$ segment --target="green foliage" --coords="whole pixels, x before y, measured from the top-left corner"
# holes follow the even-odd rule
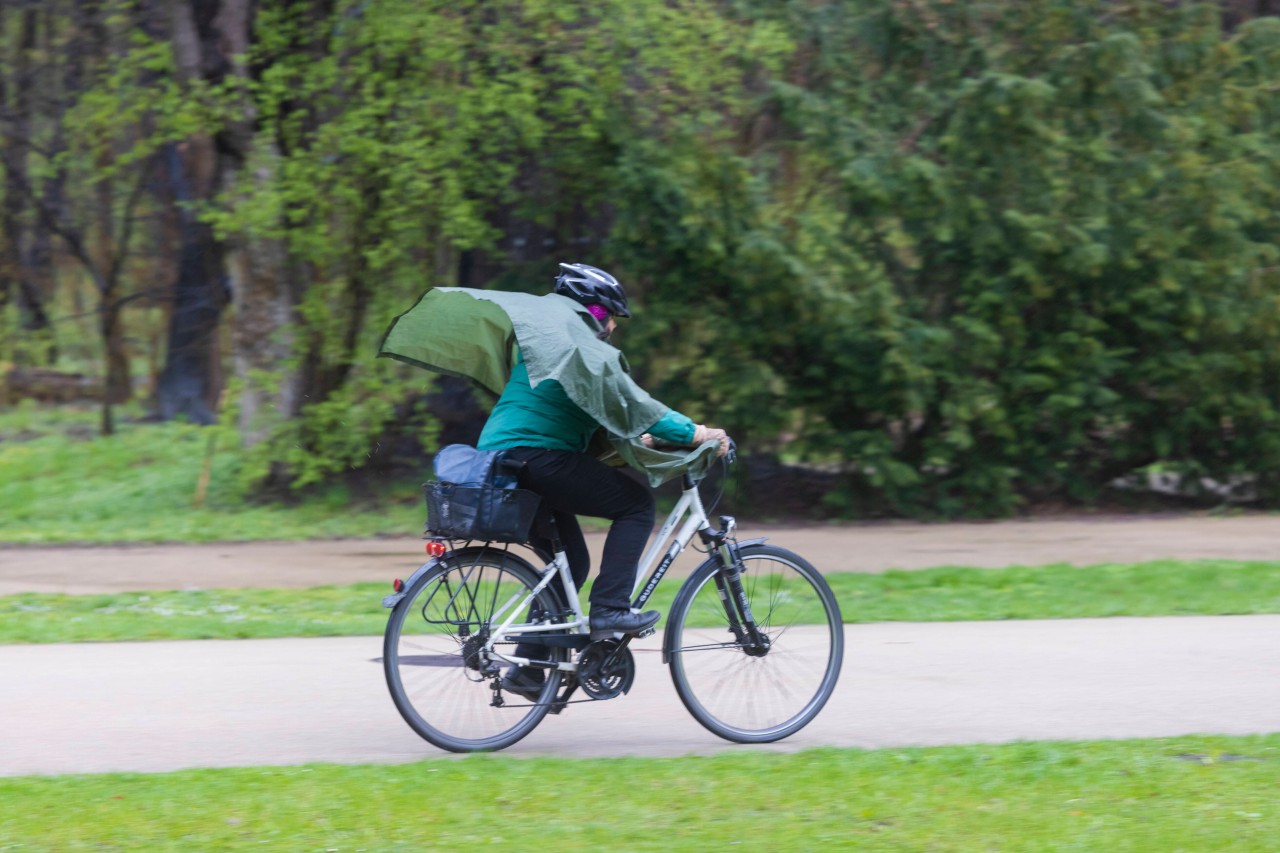
[[[264,3],[258,19],[252,64],[264,70],[229,95],[225,109],[233,115],[247,99],[261,120],[251,162],[221,208],[206,213],[222,235],[282,240],[292,268],[306,270],[307,286],[295,311],[293,356],[281,375],[303,377],[307,396],[297,422],[282,424],[260,454],[253,476],[281,470],[295,487],[364,463],[386,429],[403,414],[401,402],[421,395],[424,376],[370,365],[386,325],[430,286],[454,284],[462,252],[509,252],[515,244],[497,223],[509,217],[580,243],[567,221],[604,215],[619,149],[637,138],[660,141],[686,126],[725,135],[719,114],[744,99],[736,84],[741,74],[725,59],[768,33],[722,17],[716,4],[699,0],[677,4],[612,2],[588,8],[536,0],[457,4],[381,0],[341,3],[329,14],[304,4]],[[602,237],[602,228],[588,224],[583,230]]]
[[[534,846],[566,851],[592,851],[618,847],[619,827],[625,827],[628,851],[774,850],[967,851],[1271,851],[1280,825],[1274,794],[1279,735],[1200,736],[1164,739],[861,750],[822,749],[790,753],[735,749],[712,757],[575,759],[484,756],[377,765],[204,769],[167,773],[81,775],[0,779],[0,795],[10,807],[0,813],[0,833],[23,851],[188,850],[194,847],[223,850],[463,850],[481,846]],[[525,810],[522,792],[536,787],[556,791],[580,813],[571,816],[559,808]],[[413,819],[371,820],[374,814],[413,815]],[[74,803],[76,819],[55,819]]]
[[[747,153],[671,151],[629,182],[620,233],[642,265],[660,325],[645,345],[660,349],[673,334],[688,342],[660,376],[672,401],[709,401],[750,444],[776,437],[811,461],[841,463],[849,483],[830,503],[850,512],[979,515],[1011,513],[1029,499],[1096,500],[1113,480],[1157,461],[1183,473],[1193,490],[1205,478],[1251,481],[1266,500],[1277,498],[1280,302],[1275,298],[1280,200],[1277,196],[1280,21],[1260,18],[1225,39],[1213,6],[1037,0],[1016,3],[872,2],[745,4],[746,15],[782,25],[798,45],[759,105],[774,129]]]
[[[418,461],[424,448],[436,448],[439,425],[425,413],[425,394],[434,383],[428,376],[395,376],[390,364],[383,363],[354,372],[354,376],[323,400],[304,406],[304,415],[286,422],[274,432],[271,441],[241,452],[237,481],[248,495],[273,474],[273,466],[284,466],[289,472],[289,488],[296,491],[324,483],[340,482],[344,473],[369,468],[384,472],[396,465],[392,445],[404,442]],[[223,413],[223,424],[233,424],[239,411],[233,404]],[[268,385],[278,377],[268,377],[263,384]]]
[[[140,36],[71,111],[81,165],[110,148],[101,181],[194,129],[243,128],[252,139],[237,182],[207,216],[228,239],[278,242],[295,303],[280,336],[293,350],[273,380],[245,373],[240,382],[299,387],[300,418],[282,421],[242,469],[246,478],[306,486],[376,462],[379,442],[407,432],[429,451],[437,426],[413,404],[427,388],[411,368],[371,364],[386,324],[429,286],[468,283],[537,290],[569,255],[614,269],[630,286],[639,311],[618,338],[654,395],[698,419],[727,426],[746,449],[836,468],[843,477],[820,511],[844,515],[986,516],[1012,513],[1038,500],[1096,503],[1116,480],[1160,464],[1194,493],[1210,481],[1244,484],[1270,506],[1280,495],[1280,19],[1261,16],[1225,34],[1216,4],[1079,0],[831,0],[696,0],[435,2],[347,0],[333,4],[271,2],[259,7],[246,77],[176,88],[166,49]]]
[[[131,30],[125,38],[127,46],[99,69],[94,84],[83,91],[70,109],[62,125],[73,143],[62,155],[68,160],[82,157],[85,176],[94,182],[132,176],[130,171],[168,142],[177,142],[206,127],[214,120],[215,113],[207,87],[197,80],[183,87],[177,79],[169,44]]]

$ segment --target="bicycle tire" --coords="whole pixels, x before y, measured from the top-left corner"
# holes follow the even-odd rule
[[[750,656],[734,636],[724,637],[730,631],[727,610],[731,603],[722,599],[715,579],[720,570],[715,561],[706,561],[683,583],[672,605],[664,635],[664,650],[676,691],[688,711],[701,725],[722,738],[739,743],[768,743],[793,735],[814,719],[834,692],[843,661],[844,638],[841,614],[831,587],[812,564],[790,551],[771,545],[754,544],[741,547],[743,588],[760,631],[771,640],[766,654]]]
[[[505,706],[492,707],[495,674],[483,672],[473,652],[482,641],[474,639],[488,629],[494,610],[516,594],[524,595],[538,583],[538,574],[527,562],[503,549],[476,547],[453,552],[439,559],[436,566],[415,580],[391,612],[384,638],[384,671],[391,696],[402,717],[416,733],[439,748],[454,752],[494,751],[509,747],[530,733],[545,717],[563,679],[560,671],[548,670],[542,691],[535,702],[504,693]],[[558,614],[565,611],[558,595],[548,586],[535,600],[547,613]],[[559,662],[567,659],[568,649],[549,648],[548,659]],[[496,670],[499,675],[507,666],[497,661]]]

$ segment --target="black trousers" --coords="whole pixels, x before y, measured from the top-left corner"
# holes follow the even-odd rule
[[[629,608],[636,570],[654,525],[655,507],[653,496],[647,487],[584,453],[524,447],[505,451],[508,458],[526,463],[520,475],[520,485],[541,495],[552,511],[561,543],[565,550],[575,585],[581,589],[590,571],[590,556],[576,515],[609,519],[613,522],[605,542],[600,572],[592,588],[589,601],[592,607]],[[550,542],[543,540],[532,543],[550,551]]]

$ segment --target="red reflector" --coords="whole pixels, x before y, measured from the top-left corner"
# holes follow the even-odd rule
[[[428,555],[435,557],[442,557],[446,552],[447,548],[443,542],[432,540],[425,543],[425,550]]]
[[[397,577],[393,582],[393,587],[394,591],[399,592],[403,590],[404,584],[402,580]]]

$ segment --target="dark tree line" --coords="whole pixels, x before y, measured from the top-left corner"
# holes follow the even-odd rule
[[[1279,227],[1280,22],[1274,0],[1170,3],[1163,0],[828,0],[604,0],[587,4],[546,0],[127,0],[4,0],[0,15],[0,316],[6,325],[2,362],[92,371],[102,377],[103,432],[113,430],[113,407],[141,393],[157,418],[234,423],[245,447],[246,478],[296,486],[433,447],[441,431],[464,436],[484,414],[460,389],[370,358],[386,322],[433,284],[543,290],[557,259],[590,260],[621,272],[644,311],[624,337],[631,360],[660,399],[729,427],[760,459],[819,463],[833,474],[818,512],[1007,513],[1033,500],[1095,501],[1114,481],[1158,466],[1241,485],[1261,500],[1279,493]]]

